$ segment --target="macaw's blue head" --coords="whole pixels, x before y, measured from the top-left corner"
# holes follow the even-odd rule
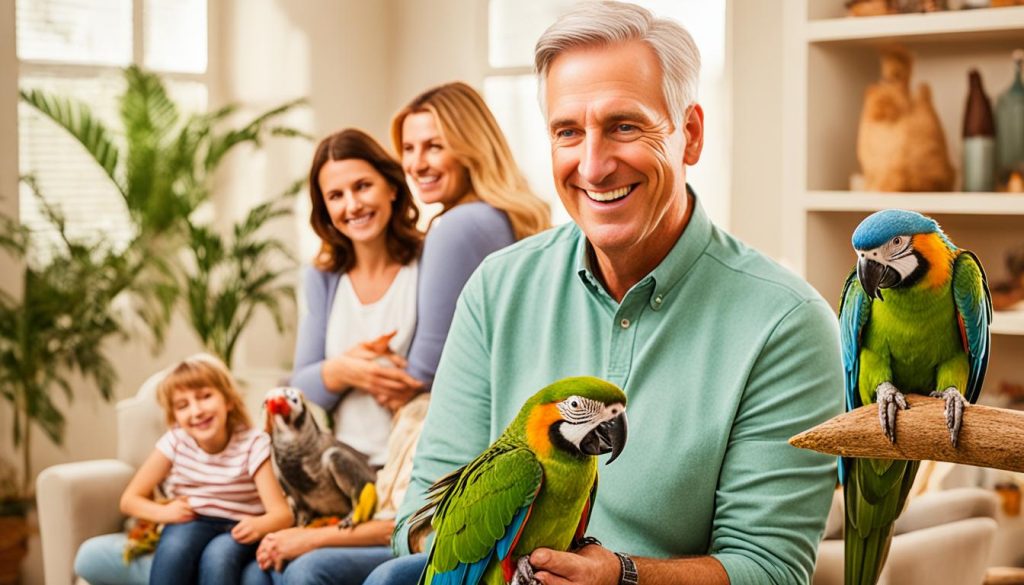
[[[877,212],[863,220],[853,233],[852,243],[858,257],[857,274],[862,287],[869,298],[882,299],[881,289],[912,285],[920,279],[939,258],[934,254],[945,255],[955,248],[945,235],[936,221],[917,212],[895,209],[890,209]]]

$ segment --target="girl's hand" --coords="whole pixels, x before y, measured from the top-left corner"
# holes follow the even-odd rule
[[[319,547],[317,535],[318,531],[314,529],[296,528],[288,528],[267,535],[260,544],[256,554],[256,559],[261,569],[266,570],[272,567],[278,572],[282,570],[284,563]]]
[[[238,542],[242,544],[250,544],[255,542],[262,538],[263,534],[259,527],[255,517],[251,517],[242,518],[233,528],[231,532],[232,537]]]
[[[161,517],[157,521],[168,524],[175,524],[188,522],[194,520],[196,515],[188,503],[186,498],[182,496],[163,504],[160,513]]]

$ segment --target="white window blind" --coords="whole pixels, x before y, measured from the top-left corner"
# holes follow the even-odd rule
[[[19,61],[19,86],[23,89],[42,89],[48,93],[84,102],[119,140],[121,129],[118,100],[125,87],[122,68],[132,62],[160,73],[171,96],[186,113],[207,109],[207,0],[16,0],[16,42]],[[66,216],[69,235],[90,239],[101,235],[114,246],[122,247],[134,236],[121,195],[83,147],[68,132],[23,102],[18,108],[19,173],[33,175],[43,195]],[[23,184],[20,193],[21,222],[44,236],[56,237],[29,188]]]
[[[17,51],[19,59],[26,60],[97,65],[120,66],[128,65],[132,59],[133,28],[132,23],[132,0],[18,0],[16,6],[16,23]]]
[[[69,235],[88,238],[100,232],[115,246],[124,246],[133,235],[122,198],[102,170],[71,135],[26,103],[19,103],[19,161],[21,174],[33,174],[41,191],[51,203],[57,205],[66,217]],[[124,90],[123,78],[114,70],[94,77],[76,78],[41,75],[21,75],[20,84],[23,89],[41,89],[47,92],[80,100],[90,105],[93,112],[107,127],[118,128],[116,96]],[[35,232],[48,233],[52,231],[29,187],[23,184],[21,188],[21,222]]]

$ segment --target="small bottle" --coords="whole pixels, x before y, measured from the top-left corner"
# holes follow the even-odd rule
[[[963,192],[989,192],[995,189],[995,134],[991,103],[984,91],[980,74],[975,68],[969,72],[969,92],[964,116],[963,135]]]
[[[996,170],[999,187],[1004,190],[1013,190],[1018,185],[1011,185],[1013,174],[1017,172],[1017,183],[1024,174],[1024,83],[1022,83],[1022,62],[1024,62],[1024,50],[1019,49],[1013,52],[1013,59],[1015,63],[1015,78],[1010,87],[998,98],[996,106]]]

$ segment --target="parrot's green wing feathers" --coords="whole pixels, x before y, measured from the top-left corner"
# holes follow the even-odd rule
[[[982,387],[990,350],[990,324],[992,320],[992,304],[986,276],[976,256],[971,252],[962,250],[954,261],[952,281],[952,291],[958,315],[970,366],[968,386],[964,391],[965,396],[972,404],[976,401]]]
[[[456,569],[461,564],[472,564],[490,556],[517,516],[532,504],[542,484],[543,471],[533,452],[523,446],[498,442],[462,470],[457,480],[449,482],[439,499],[432,523],[436,533],[427,568],[433,573],[445,573]]]

